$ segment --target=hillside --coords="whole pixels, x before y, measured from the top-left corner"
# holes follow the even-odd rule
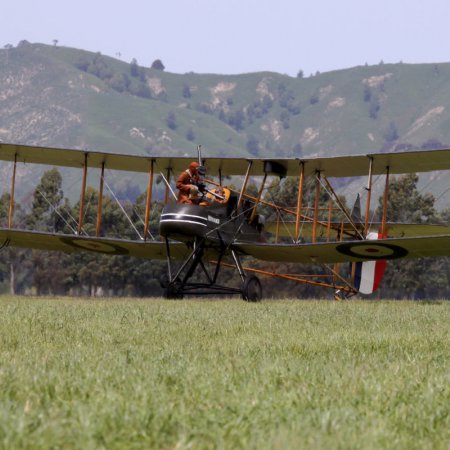
[[[194,74],[178,74],[144,67],[97,54],[75,49],[22,42],[18,47],[0,49],[0,141],[143,154],[195,154],[196,143],[201,143],[208,155],[245,156],[249,155],[289,157],[350,154],[408,148],[433,148],[450,146],[450,64],[382,64],[375,66],[363,66],[316,75],[308,78],[295,78],[271,72],[236,75]],[[437,182],[448,184],[448,179],[438,175]]]

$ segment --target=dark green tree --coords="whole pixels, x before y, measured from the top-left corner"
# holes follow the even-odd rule
[[[113,77],[113,71],[108,65],[101,53],[96,53],[90,62],[86,70],[87,72],[92,74],[105,81]]]
[[[290,127],[290,115],[288,111],[287,110],[283,110],[280,115],[280,119],[283,125],[284,130],[285,129],[289,129]]]
[[[82,71],[87,72],[88,69],[91,63],[91,59],[86,55],[82,55],[76,60],[75,65],[75,67]]]
[[[191,126],[187,131],[186,134],[186,139],[190,141],[194,141],[195,139],[195,134]]]
[[[420,259],[404,259],[389,261],[385,276],[378,295],[384,298],[410,298],[414,299],[442,297],[449,295],[448,282],[448,258],[424,258]],[[388,222],[413,223],[437,223],[445,217],[438,214],[434,207],[434,197],[428,193],[423,194],[418,191],[417,184],[419,179],[416,174],[407,174],[391,180],[389,186],[389,197],[387,213]],[[380,205],[376,214],[381,217],[383,199],[380,197]]]
[[[166,121],[167,127],[173,130],[177,129],[178,125],[177,124],[175,113],[171,111],[172,112],[169,112],[166,118]]]
[[[258,156],[260,153],[260,144],[258,139],[253,135],[250,135],[248,139],[246,146],[247,150],[249,151],[251,155]]]
[[[434,207],[434,199],[433,195],[429,193],[421,194],[418,189],[417,185],[419,178],[417,174],[407,174],[399,177],[394,177],[390,180],[389,189],[389,198],[387,212],[387,219],[392,222],[407,223],[430,223],[436,219],[436,211]],[[380,196],[379,205],[377,212],[378,217],[381,217],[382,211],[383,198]]]
[[[152,63],[151,68],[153,69],[163,71],[165,70],[165,66],[164,65],[160,59],[157,59]]]
[[[191,90],[188,84],[184,84],[182,90],[182,94],[184,98],[191,98],[192,94],[191,95]]]
[[[319,93],[316,90],[310,97],[309,102],[312,106],[313,105],[319,102]]]
[[[27,224],[32,230],[55,231],[60,221],[58,214],[58,210],[63,199],[63,193],[61,188],[62,184],[62,178],[60,172],[55,168],[45,172],[42,177],[34,192],[31,211],[27,218]]]
[[[129,88],[130,95],[131,94],[139,97],[146,98],[151,98],[152,96],[151,91],[148,85],[144,82],[140,82],[137,84],[131,84]]]
[[[136,59],[134,58],[133,58],[130,64],[130,75],[133,77],[138,77],[139,75],[139,67]]]
[[[108,85],[113,89],[119,92],[125,92],[128,90],[131,83],[129,78],[126,74],[122,73],[115,73],[108,81]]]
[[[64,226],[62,222],[63,218],[62,214],[60,210],[63,200],[62,179],[60,172],[55,168],[45,172],[35,190],[33,198],[31,210],[27,217],[27,226],[34,230],[49,231],[61,231]],[[28,260],[31,264],[33,285],[36,291],[37,295],[46,294],[63,294],[65,290],[64,282],[65,278],[64,265],[68,256],[62,253],[56,252],[45,252],[33,250]]]
[[[398,131],[396,126],[394,122],[392,121],[391,121],[388,126],[383,135],[386,142],[390,143],[396,141],[399,137]]]
[[[238,131],[242,131],[245,127],[245,116],[244,112],[240,109],[240,110],[233,112],[235,113],[231,113],[227,116],[227,120],[228,124]]]
[[[369,117],[373,119],[377,119],[380,108],[380,103],[378,98],[376,95],[372,95],[369,104]]]
[[[8,247],[2,249],[2,256],[0,264],[1,276],[4,282],[5,291],[9,290],[10,294],[20,294],[31,287],[31,283],[33,266],[30,260],[31,250],[27,249],[13,248]],[[27,229],[27,218],[25,210],[20,204],[16,203],[13,210],[12,223],[12,228]],[[8,225],[10,198],[10,193],[4,193],[0,199],[0,221],[6,228]]]

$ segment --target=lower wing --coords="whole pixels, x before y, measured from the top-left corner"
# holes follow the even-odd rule
[[[66,252],[87,251],[95,252],[112,255],[122,255],[152,259],[166,259],[166,246],[165,242],[151,241],[137,241],[107,238],[101,238],[89,237],[22,230],[0,229],[0,247],[4,248],[8,246],[44,250],[53,250]],[[170,242],[170,249],[171,257],[178,259],[184,258],[188,253],[188,249],[183,243],[177,242]]]
[[[233,249],[262,260],[278,262],[309,263],[332,263],[366,261],[387,260],[401,258],[412,258],[450,256],[450,234],[446,235],[387,239],[382,239],[374,241],[364,240],[357,240],[325,243],[289,244],[272,244],[237,242],[233,244]]]

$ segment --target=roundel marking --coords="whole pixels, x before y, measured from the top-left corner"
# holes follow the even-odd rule
[[[128,250],[118,245],[109,243],[103,241],[91,240],[86,240],[78,238],[69,238],[65,237],[60,239],[63,243],[79,249],[97,252],[102,253],[120,255],[124,255],[128,254]]]
[[[337,251],[348,256],[370,260],[384,260],[395,259],[404,257],[409,253],[406,249],[397,245],[372,242],[366,242],[357,243],[341,244],[336,247]]]

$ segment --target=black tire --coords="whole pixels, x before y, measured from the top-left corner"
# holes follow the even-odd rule
[[[245,278],[242,289],[242,296],[243,300],[250,302],[257,302],[261,301],[262,297],[262,287],[260,282],[258,278],[254,275],[250,275]]]
[[[161,288],[166,289],[168,287],[169,283],[169,278],[167,274],[165,272],[160,278],[160,284]]]
[[[179,300],[183,299],[183,295],[181,282],[178,279],[173,282],[167,285],[164,289],[164,297],[165,299],[174,300]]]
[[[172,286],[174,285],[169,285],[164,291],[164,298],[168,300],[179,300],[183,299],[183,293],[178,290],[177,287]]]

